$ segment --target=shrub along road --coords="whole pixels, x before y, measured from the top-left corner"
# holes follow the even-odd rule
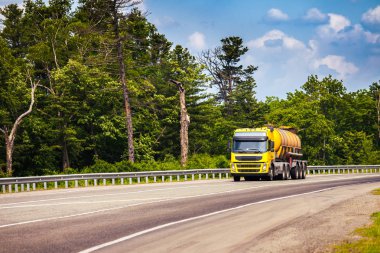
[[[316,216],[331,207],[362,195],[379,186],[380,176],[375,174],[359,175],[344,175],[311,176],[304,180],[276,181],[272,182],[260,181],[241,182],[235,183],[230,180],[215,180],[192,182],[106,187],[100,187],[88,189],[55,190],[47,192],[28,192],[0,196],[0,232],[2,236],[2,245],[0,252],[72,252],[97,250],[107,252],[123,252],[127,251],[140,252],[228,252],[236,250],[256,252],[258,244],[263,251],[270,249],[281,252],[281,244],[271,249],[272,242],[268,239],[280,230],[297,224],[304,219]],[[292,238],[292,232],[287,231],[287,236],[294,239],[291,244],[284,240],[283,247],[291,245],[296,248],[299,243],[310,245],[313,238],[303,237]],[[269,247],[257,242],[266,241]],[[277,235],[277,242],[283,237]],[[307,227],[298,229],[307,231]],[[322,235],[327,233],[320,231]],[[320,243],[328,243],[328,240]]]

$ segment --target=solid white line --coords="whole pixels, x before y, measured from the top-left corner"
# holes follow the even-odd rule
[[[291,198],[322,192],[326,191],[331,190],[338,187],[333,187],[315,191],[314,191],[282,197],[265,200],[251,203],[242,205],[235,207],[222,210],[206,214],[185,219],[161,225],[148,229],[117,239],[112,241],[95,246],[84,250],[78,253],[89,253],[118,243],[123,242],[142,235],[155,231],[171,226],[183,223],[200,219],[220,214],[251,206],[271,202]]]

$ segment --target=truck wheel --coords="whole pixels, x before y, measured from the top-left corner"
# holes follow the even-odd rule
[[[292,167],[291,170],[291,178],[294,179],[298,179],[299,177],[299,167],[297,164],[296,167]]]
[[[274,169],[273,164],[270,168],[270,171],[267,178],[268,178],[268,181],[273,181],[274,179]]]
[[[291,179],[290,169],[290,165],[288,165],[286,166],[287,178],[288,180]]]
[[[240,176],[234,176],[233,178],[235,182],[241,181],[240,180]]]

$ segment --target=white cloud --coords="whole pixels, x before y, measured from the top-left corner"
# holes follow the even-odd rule
[[[312,8],[308,10],[306,14],[303,18],[308,21],[317,22],[321,22],[326,20],[327,19],[327,15],[321,12],[319,9],[315,8]]]
[[[323,65],[327,66],[328,68],[337,72],[339,76],[339,78],[344,78],[350,75],[357,73],[359,70],[354,64],[345,60],[345,57],[340,56],[336,55],[329,55],[319,60],[315,60],[315,67],[318,68]]]
[[[263,36],[257,39],[249,41],[247,44],[249,48],[271,48],[282,47],[288,49],[301,49],[305,48],[305,45],[300,41],[294,38],[287,35],[281,31],[279,30],[272,30],[268,32]]]
[[[279,9],[273,8],[267,12],[267,17],[269,20],[276,21],[285,21],[289,19],[288,15]]]
[[[344,29],[350,26],[351,24],[350,20],[349,20],[345,17],[344,16],[332,13],[328,13],[329,20],[328,24],[324,25],[318,27],[317,31],[318,35],[322,38],[328,38],[335,39],[341,35]]]
[[[335,31],[336,32],[338,32],[342,30],[351,25],[351,22],[345,17],[341,15],[330,13],[328,14],[329,18],[329,27]]]
[[[178,26],[179,24],[178,22],[171,17],[169,16],[163,16],[165,17],[156,18],[153,22],[156,26],[161,28],[165,27],[169,27]]]
[[[204,34],[203,34],[199,32],[195,32],[188,37],[189,43],[191,47],[197,50],[201,50],[206,48],[206,45],[205,38]]]
[[[370,9],[362,15],[362,21],[366,23],[375,24],[380,24],[380,5],[373,9]]]

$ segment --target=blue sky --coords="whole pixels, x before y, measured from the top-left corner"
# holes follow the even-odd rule
[[[160,33],[165,34],[168,39],[176,44],[180,44],[188,48],[194,55],[198,55],[201,51],[220,45],[220,39],[229,36],[241,36],[250,50],[242,59],[243,64],[252,64],[260,68],[255,75],[257,83],[257,97],[264,100],[266,96],[276,96],[284,98],[287,92],[291,92],[300,87],[307,79],[310,74],[316,74],[321,78],[329,74],[343,81],[349,91],[366,88],[373,82],[380,80],[380,1],[342,0],[316,1],[294,0],[290,1],[270,0],[264,1],[240,0],[145,0],[142,8],[149,13],[148,20],[156,25]]]
[[[242,59],[243,65],[251,64],[260,67],[254,76],[257,82],[257,97],[262,100],[267,96],[277,96],[284,99],[287,93],[300,88],[310,74],[316,74],[321,78],[329,74],[343,81],[349,91],[366,88],[373,82],[380,80],[380,0],[268,0],[264,1],[260,0],[145,0],[140,7],[149,13],[148,20],[156,25],[160,33],[165,34],[170,41],[188,48],[196,56],[203,50],[214,48],[220,45],[220,39],[229,36],[241,36],[249,50]],[[11,3],[22,3],[22,0],[0,0],[0,7]]]

